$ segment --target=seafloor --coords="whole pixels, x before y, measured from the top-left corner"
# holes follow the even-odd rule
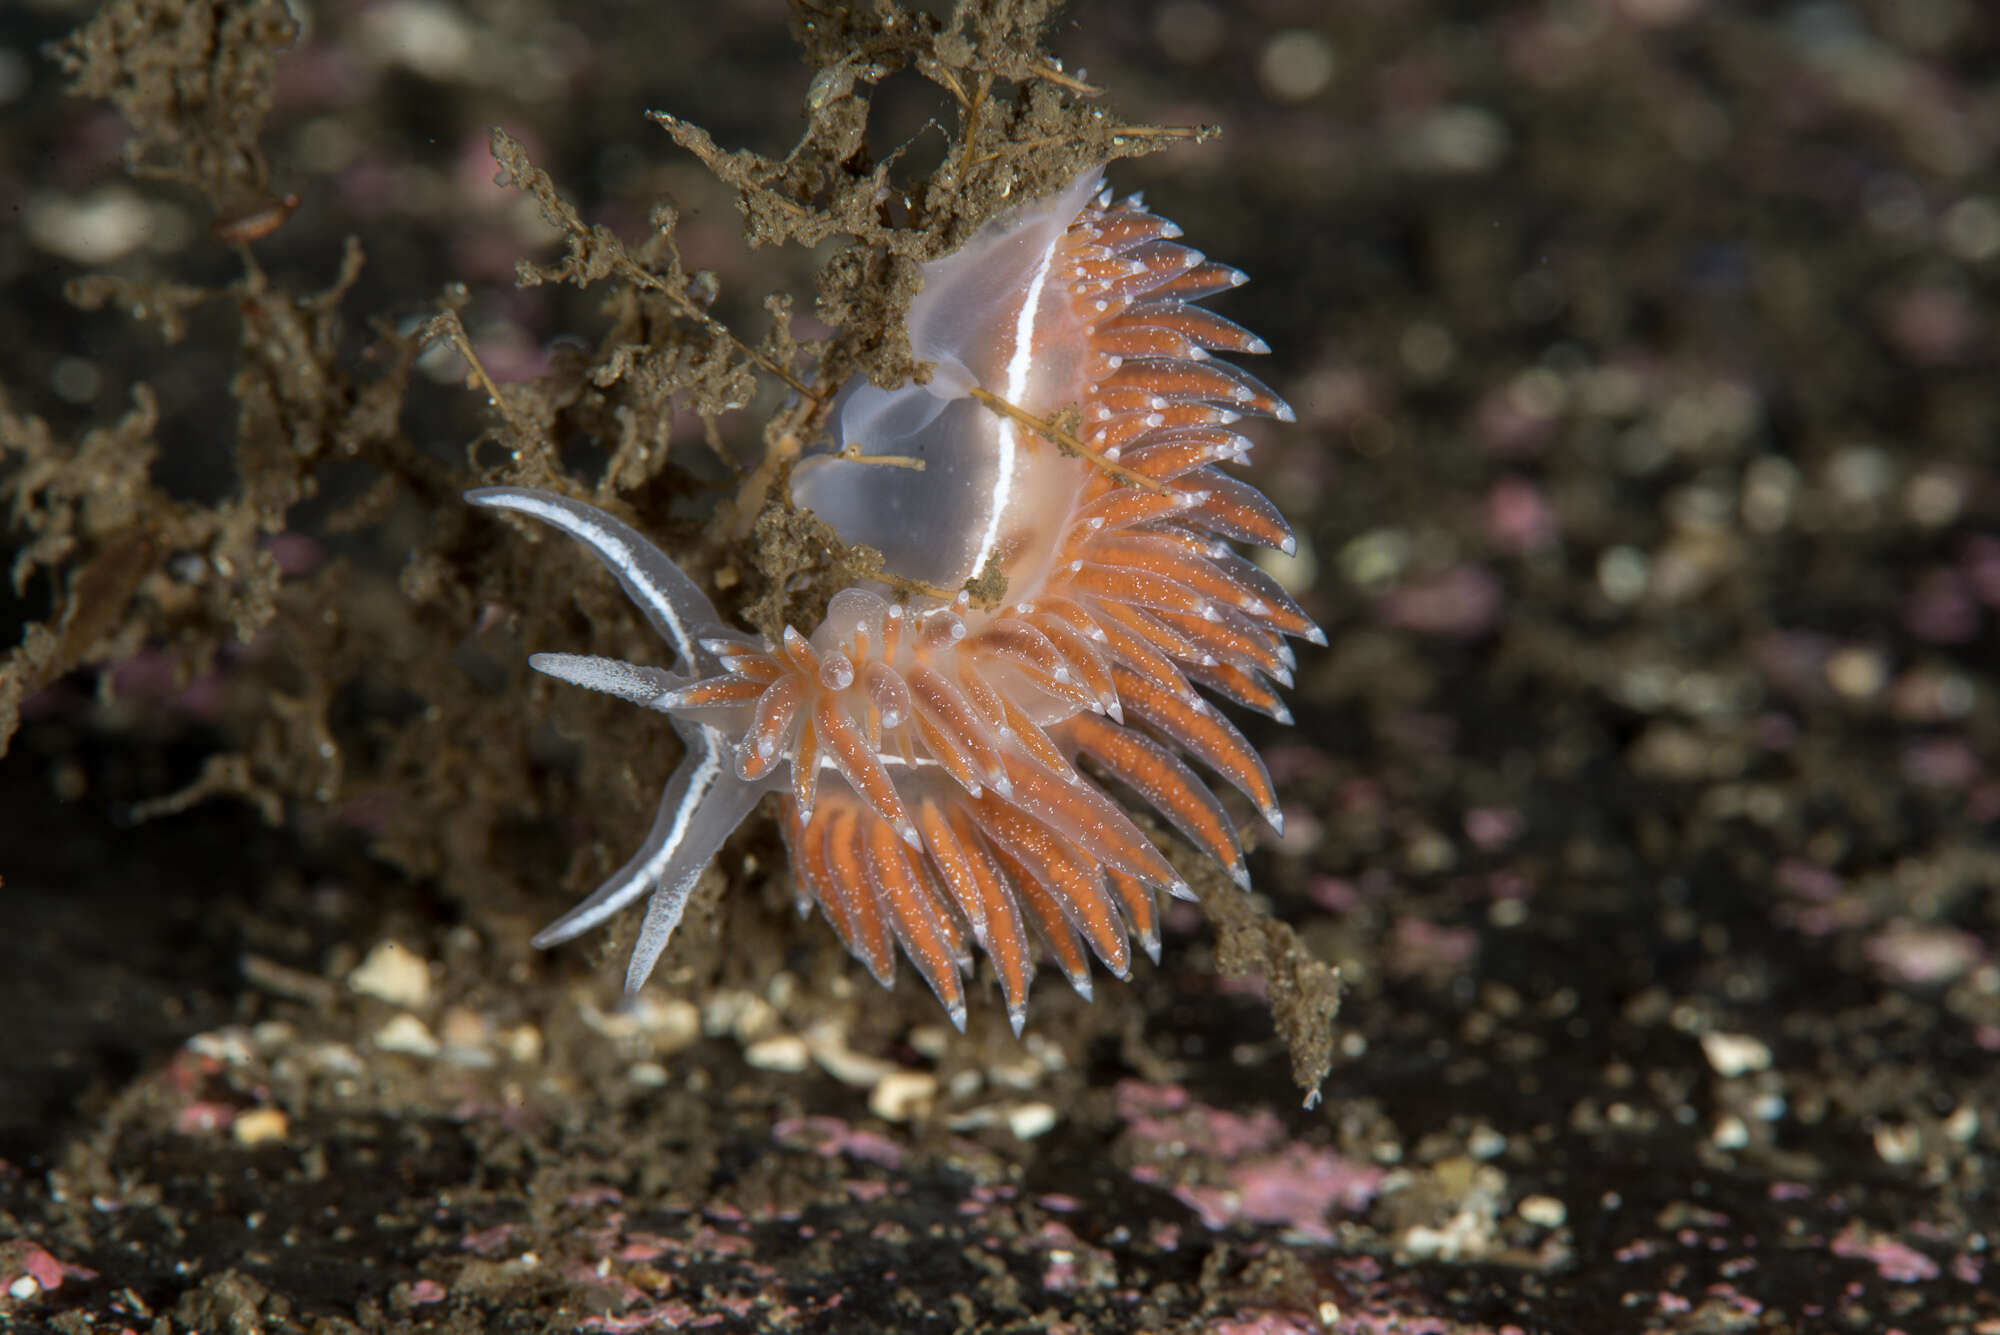
[[[46,50],[93,7],[35,0],[0,9],[0,475],[22,569],[4,610],[19,726],[0,776],[0,1328],[61,1331],[1369,1332],[2000,1332],[2000,466],[2000,11],[1977,0],[1080,3],[1051,25],[1012,140],[1092,104],[1143,123],[1221,127],[1111,171],[1253,283],[1217,303],[1276,349],[1260,370],[1298,408],[1298,425],[1261,428],[1256,477],[1293,518],[1301,552],[1273,566],[1329,633],[1301,655],[1292,727],[1248,719],[1284,795],[1286,835],[1252,851],[1257,903],[1345,983],[1321,1103],[1305,1109],[1259,977],[1229,977],[1199,912],[1172,917],[1165,961],[1083,1005],[1047,970],[1022,1042],[983,990],[960,1038],[909,976],[889,995],[790,908],[773,831],[747,827],[636,1015],[613,1014],[620,957],[601,939],[538,957],[525,939],[636,840],[671,734],[527,682],[524,649],[644,644],[591,568],[456,504],[455,487],[510,458],[619,484],[747,615],[783,615],[792,588],[767,552],[733,561],[721,526],[783,394],[720,412],[723,363],[655,366],[653,388],[573,370],[614,341],[707,337],[683,289],[782,362],[763,294],[792,293],[799,339],[863,318],[884,249],[747,245],[733,192],[643,113],[662,109],[770,158],[844,134],[900,183],[992,163],[878,5],[875,49],[847,54],[835,7],[777,5],[402,1],[295,6],[312,26],[265,66],[236,52],[291,41],[283,6],[119,1],[85,99]],[[515,260],[563,253],[535,202],[493,184],[492,126],[504,125],[583,218],[634,244],[660,199],[680,207],[678,306],[514,280]],[[413,339],[445,301],[521,417],[500,427],[449,351]],[[1023,70],[1031,44],[1003,53],[940,45],[932,71]],[[667,406],[627,451],[615,431]]]

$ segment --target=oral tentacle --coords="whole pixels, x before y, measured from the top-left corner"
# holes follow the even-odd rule
[[[687,753],[666,784],[646,838],[630,859],[586,898],[534,936],[531,943],[540,949],[557,945],[595,927],[644,895],[655,896],[628,981],[632,987],[643,981],[678,921],[688,894],[717,851],[767,790],[740,782],[728,766],[728,741],[713,727],[681,725]]]
[[[525,514],[575,538],[614,574],[625,592],[674,651],[683,670],[708,667],[714,658],[699,644],[703,634],[722,630],[712,603],[690,577],[643,535],[604,511],[555,493],[518,487],[491,487],[468,491],[464,497],[470,504]]]

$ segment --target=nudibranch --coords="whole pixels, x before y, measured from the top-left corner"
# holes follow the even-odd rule
[[[625,982],[629,998],[651,973],[702,870],[765,794],[775,792],[801,913],[817,905],[850,951],[889,987],[899,946],[962,1031],[975,945],[988,956],[1015,1031],[1020,1033],[1035,964],[1030,927],[1069,982],[1088,999],[1091,953],[1120,978],[1129,972],[1131,939],[1158,960],[1158,891],[1187,898],[1188,886],[1097,777],[1122,783],[1247,887],[1248,877],[1233,821],[1189,759],[1241,791],[1275,829],[1281,816],[1268,771],[1242,735],[1198,689],[1289,723],[1274,686],[1291,684],[1290,637],[1325,640],[1280,584],[1231,548],[1238,541],[1291,551],[1294,539],[1271,501],[1216,466],[1245,460],[1244,414],[1293,420],[1276,394],[1210,352],[1265,353],[1263,341],[1193,302],[1242,283],[1243,275],[1176,241],[1180,230],[1132,197],[1115,203],[1093,170],[1055,195],[996,217],[958,250],[926,265],[907,322],[914,354],[934,367],[927,384],[847,386],[833,410],[839,454],[811,458],[793,472],[792,498],[910,582],[951,590],[998,570],[1006,585],[996,607],[863,585],[837,593],[809,635],[787,626],[777,643],[726,627],[694,582],[640,533],[598,509],[550,492],[497,486],[468,492],[471,503],[530,516],[575,538],[608,567],[674,652],[672,669],[556,652],[532,655],[535,670],[667,714],[686,746],[642,847],[613,876],[533,940],[541,948],[564,942],[650,895]],[[922,470],[871,465],[870,454],[921,459]]]

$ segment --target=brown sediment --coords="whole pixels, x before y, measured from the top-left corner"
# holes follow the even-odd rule
[[[280,58],[300,37],[299,14],[281,0],[224,3],[220,0],[125,0],[109,4],[54,51],[75,95],[105,100],[121,113],[133,131],[124,146],[124,162],[134,175],[187,187],[210,203],[221,220],[265,204],[270,181],[260,137],[272,103],[275,69]]]
[[[1334,1024],[1339,1012],[1342,993],[1340,971],[1311,952],[1288,924],[1276,919],[1212,864],[1183,862],[1181,869],[1197,892],[1216,935],[1216,965],[1223,976],[1260,978],[1278,1032],[1290,1054],[1293,1080],[1304,1093],[1306,1107],[1317,1107],[1323,1096],[1323,1083],[1332,1069],[1336,1050]]]

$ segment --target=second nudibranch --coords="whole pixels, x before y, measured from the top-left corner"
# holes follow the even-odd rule
[[[1094,170],[1055,195],[997,217],[957,251],[927,265],[907,322],[914,354],[935,366],[928,385],[849,385],[836,408],[836,443],[853,453],[922,459],[921,471],[818,456],[795,470],[791,497],[905,579],[950,589],[997,569],[1006,585],[998,608],[974,608],[968,597],[895,599],[880,585],[842,590],[809,635],[787,627],[777,643],[724,626],[703,592],[644,536],[601,510],[551,492],[495,486],[466,494],[471,503],[527,514],[576,538],[608,567],[674,652],[672,669],[566,654],[533,654],[536,670],[668,714],[686,747],[643,844],[621,869],[534,939],[543,948],[575,937],[642,897],[651,897],[625,979],[628,996],[650,975],[703,868],[766,793],[776,793],[801,911],[817,905],[847,946],[886,987],[900,946],[962,1030],[975,946],[989,958],[1015,1032],[1021,1031],[1036,957],[1029,929],[1079,993],[1090,996],[1090,954],[1124,977],[1132,938],[1158,958],[1157,892],[1186,896],[1188,886],[1080,759],[1130,790],[1248,886],[1233,821],[1189,759],[1241,790],[1275,829],[1281,820],[1271,781],[1254,749],[1197,688],[1289,723],[1274,686],[1291,684],[1289,637],[1325,641],[1278,583],[1231,549],[1232,540],[1292,550],[1292,535],[1268,499],[1215,466],[1244,460],[1249,443],[1234,427],[1246,413],[1291,420],[1288,408],[1260,382],[1209,354],[1266,352],[1261,340],[1193,303],[1243,279],[1175,240],[1180,231],[1132,197],[1115,204]],[[1029,423],[1073,422],[1083,451],[1060,448]]]

